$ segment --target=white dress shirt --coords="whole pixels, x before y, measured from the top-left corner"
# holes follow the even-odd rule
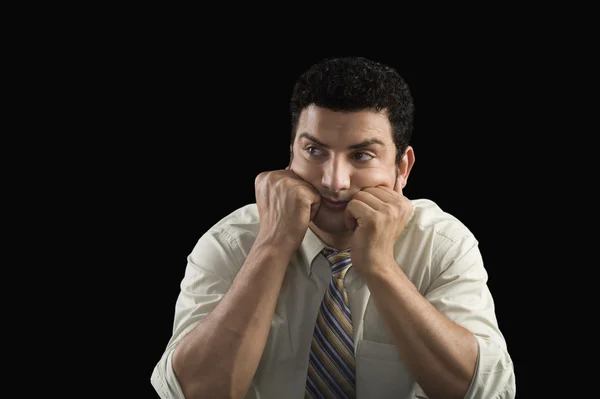
[[[514,369],[505,340],[497,324],[492,296],[487,285],[487,275],[475,237],[457,218],[443,211],[430,199],[411,200],[414,210],[395,246],[395,256],[397,263],[423,296],[447,317],[471,331],[476,338],[479,348],[475,374],[465,399],[513,399],[516,391]],[[310,347],[316,316],[331,278],[331,270],[327,261],[319,252],[326,246],[309,228],[300,247],[291,259],[281,289],[264,351],[246,399],[302,399],[304,395]],[[189,256],[175,307],[173,334],[152,373],[151,383],[162,399],[180,399],[184,397],[171,364],[173,350],[184,335],[213,310],[230,287],[252,246],[258,230],[258,216],[256,204],[249,204],[229,214],[202,235]],[[400,357],[364,282],[352,266],[344,279],[352,314],[356,360],[356,390],[358,399],[427,398]]]

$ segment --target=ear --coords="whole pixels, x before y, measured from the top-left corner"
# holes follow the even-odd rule
[[[288,169],[290,168],[293,160],[293,145],[290,145],[290,154],[289,158]]]
[[[406,186],[410,173],[415,161],[415,157],[414,150],[412,146],[408,146],[405,151],[398,165],[398,177],[402,190]]]

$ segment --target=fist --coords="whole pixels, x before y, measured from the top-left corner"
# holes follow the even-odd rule
[[[292,250],[296,250],[300,245],[306,233],[310,222],[315,216],[319,209],[321,197],[314,187],[289,169],[263,172],[258,175],[255,180],[255,193],[260,222],[259,233],[260,237],[278,245],[282,245]]]

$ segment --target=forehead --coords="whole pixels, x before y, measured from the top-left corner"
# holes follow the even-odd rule
[[[297,140],[301,133],[306,132],[316,137],[325,142],[333,144],[334,142],[342,145],[369,139],[378,139],[393,146],[392,130],[389,120],[385,112],[380,112],[365,110],[354,112],[339,112],[311,105],[302,111],[299,117],[298,127],[296,136]]]

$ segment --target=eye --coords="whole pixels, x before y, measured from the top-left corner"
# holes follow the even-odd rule
[[[352,153],[352,158],[358,161],[367,161],[374,158],[374,156],[368,153],[364,152],[357,152],[353,154]]]
[[[323,152],[318,148],[314,146],[309,146],[305,148],[305,151],[311,156],[322,156],[323,154]]]

